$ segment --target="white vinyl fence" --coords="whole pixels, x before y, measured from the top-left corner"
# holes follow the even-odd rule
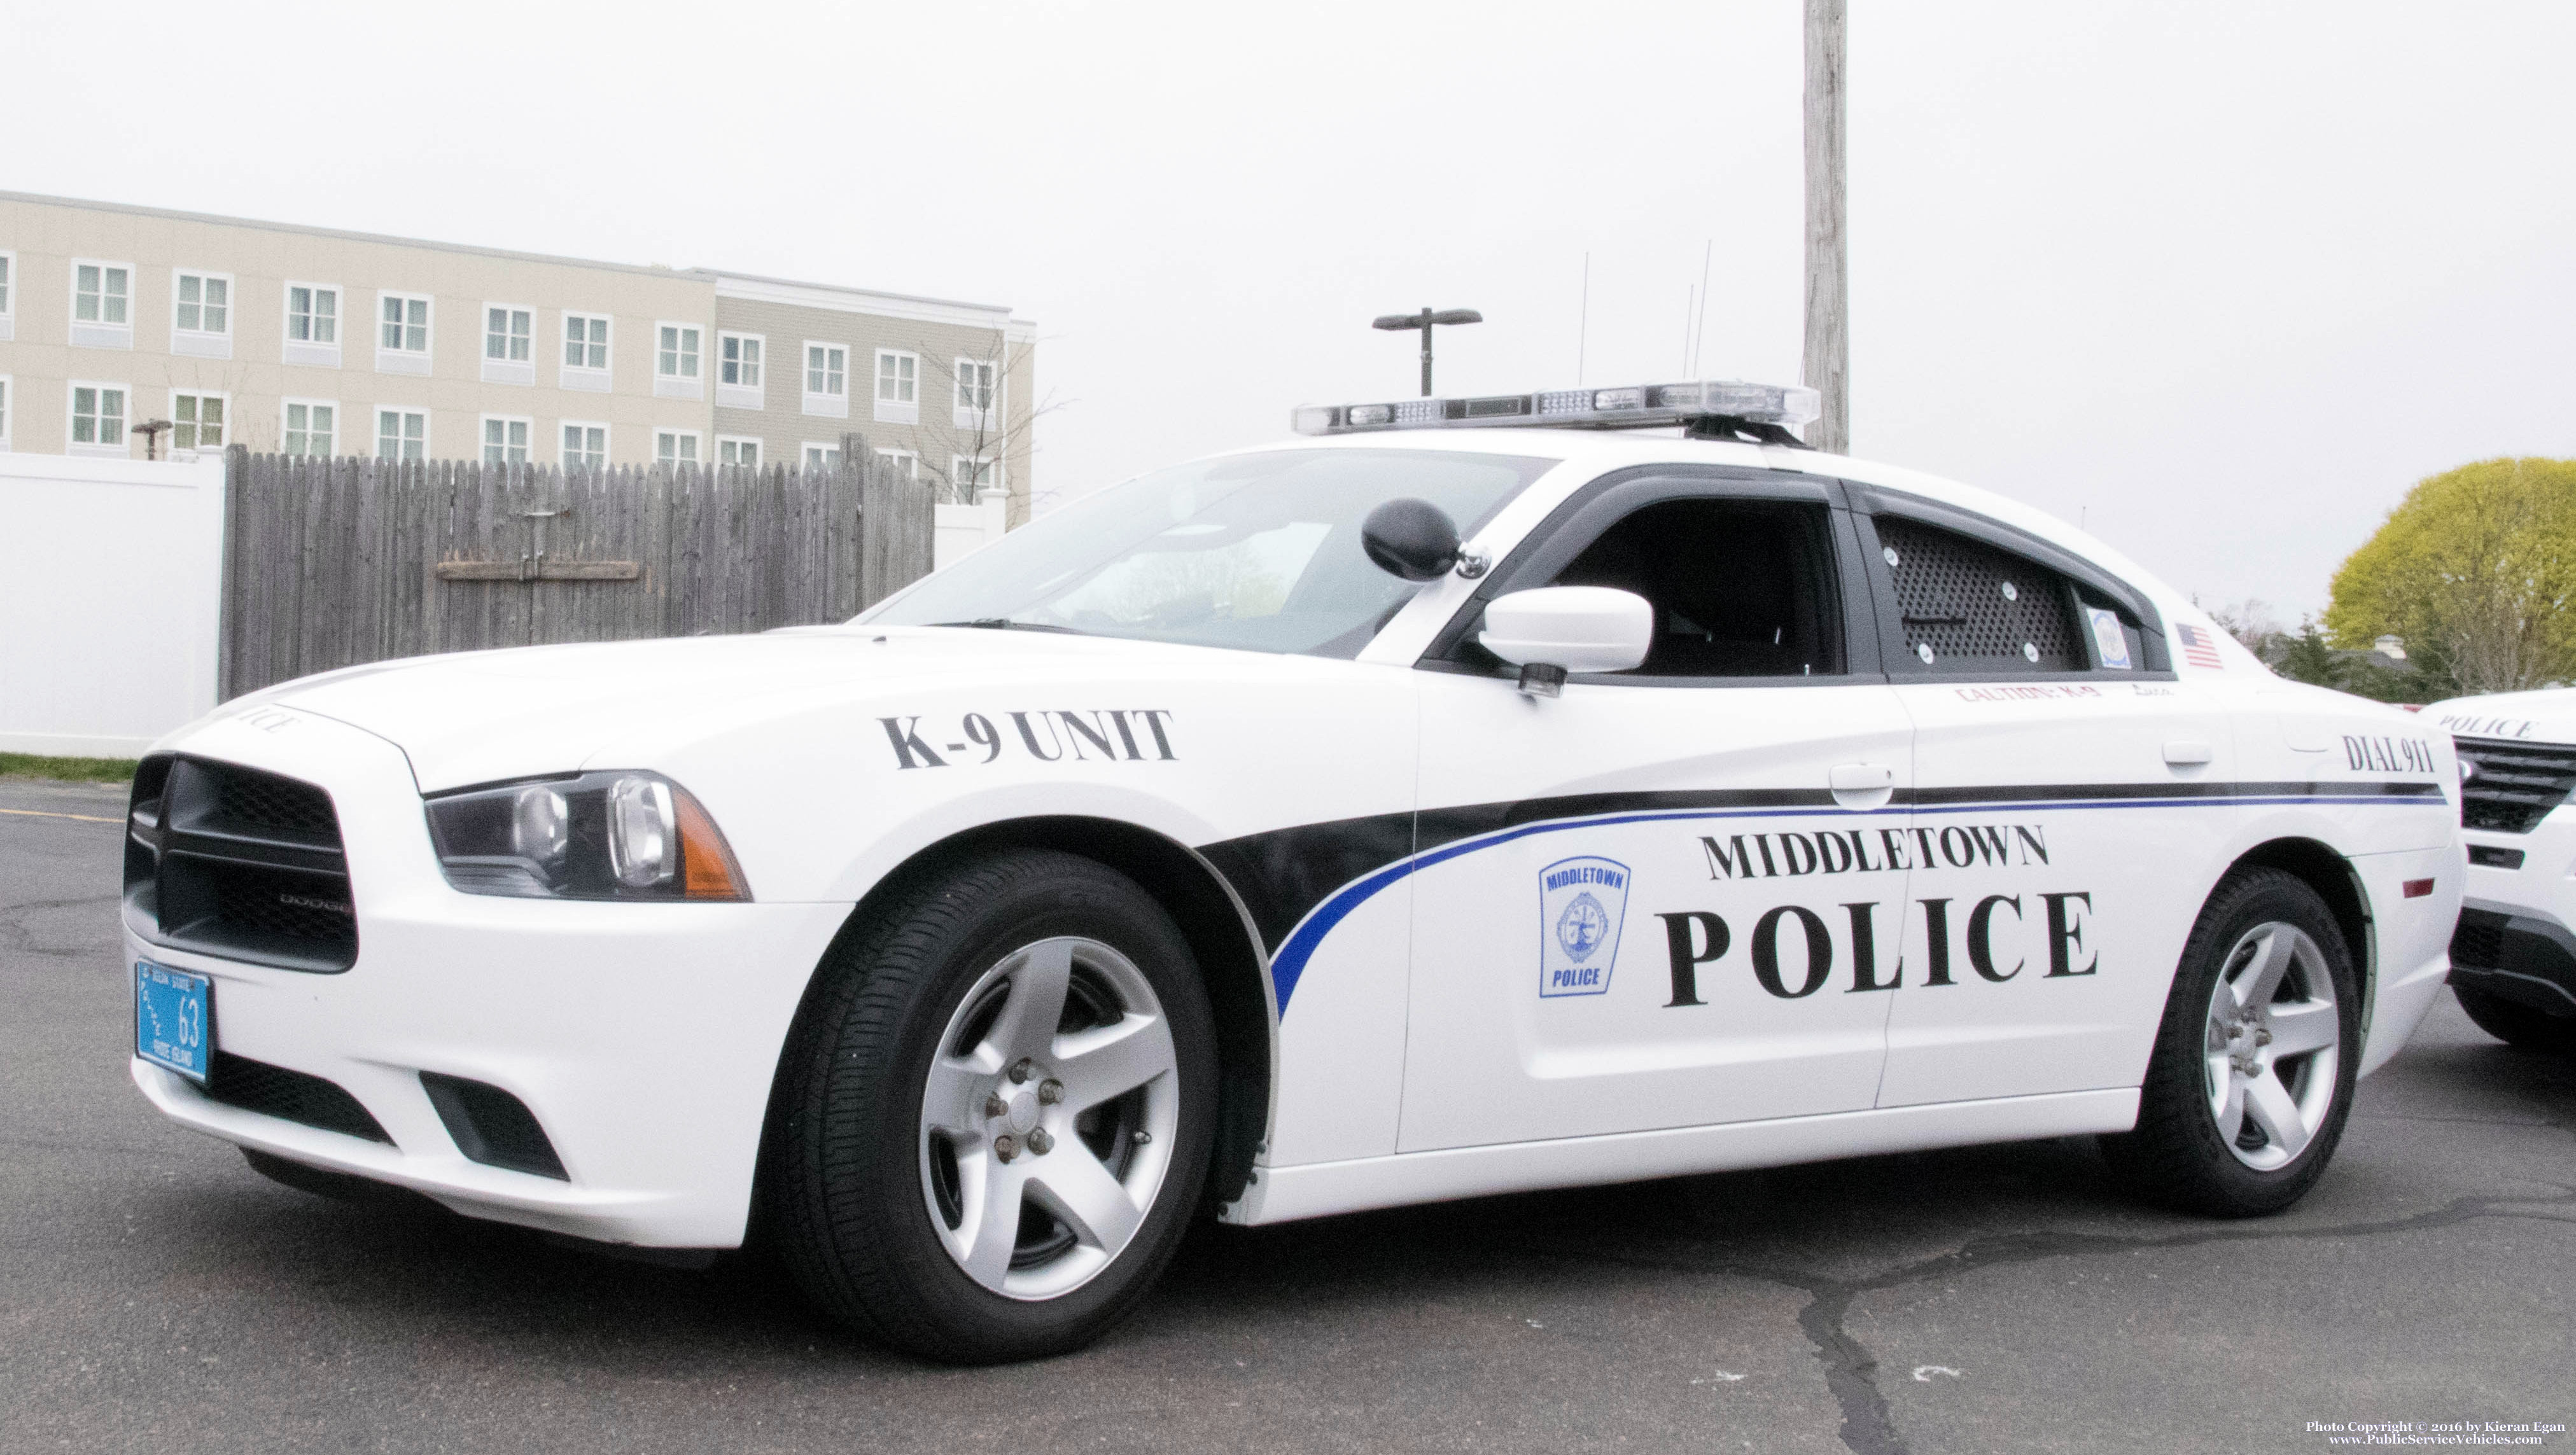
[[[182,463],[0,453],[0,751],[72,756],[136,757],[153,740],[216,706],[226,467],[218,455]]]
[[[974,505],[938,504],[935,509],[933,570],[942,569],[961,557],[1002,536],[1005,530],[1006,499],[997,493],[989,495]]]

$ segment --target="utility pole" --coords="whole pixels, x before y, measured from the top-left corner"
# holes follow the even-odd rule
[[[1426,398],[1432,395],[1433,360],[1432,338],[1434,326],[1481,323],[1481,314],[1474,310],[1460,309],[1436,311],[1426,306],[1416,314],[1379,316],[1371,326],[1377,330],[1404,331],[1420,329],[1421,396]]]
[[[1847,263],[1845,183],[1845,64],[1846,0],[1805,0],[1804,53],[1805,275],[1805,318],[1803,381],[1821,395],[1821,414],[1810,430],[1808,443],[1824,452],[1843,453],[1849,450]]]

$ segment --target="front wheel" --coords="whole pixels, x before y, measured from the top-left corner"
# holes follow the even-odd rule
[[[2186,1211],[2231,1218],[2276,1212],[2299,1200],[2320,1177],[2346,1124],[2357,1066],[2359,1031],[2358,978],[2342,932],[2322,898],[2304,882],[2280,870],[2257,868],[2230,875],[2213,894],[2185,948],[2145,1079],[2137,1128],[2102,1141],[2114,1171],[2143,1196]]]
[[[1161,907],[1124,875],[1071,854],[1023,849],[995,855],[914,887],[825,966],[786,1055],[762,1193],[785,1260],[815,1304],[860,1331],[923,1356],[966,1364],[1038,1357],[1082,1346],[1135,1307],[1176,1249],[1207,1173],[1218,1081],[1212,1016],[1187,943]]]

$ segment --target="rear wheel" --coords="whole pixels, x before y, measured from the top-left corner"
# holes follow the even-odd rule
[[[2250,1216],[2278,1211],[2297,1201],[2321,1176],[2348,1118],[2358,1050],[2358,978],[2340,929],[2321,897],[2300,879],[2276,869],[2251,869],[2232,875],[2214,892],[2185,948],[2144,1084],[2137,1129],[2102,1141],[2115,1172],[2144,1196],[2180,1209],[2216,1216]]]
[[[2521,1048],[2562,1053],[2576,1053],[2576,1016],[2554,1016],[2538,1009],[2509,1001],[2468,986],[2455,984],[2452,988],[2463,1010],[2479,1028],[2507,1043]]]
[[[985,1363],[1060,1353],[1088,1342],[1136,1306],[1176,1249],[1206,1173],[1217,1083],[1213,1020],[1187,944],[1169,918],[1133,881],[1089,860],[1047,850],[1000,853],[913,889],[827,965],[790,1044],[764,1183],[765,1210],[797,1282],[819,1307],[864,1333],[932,1359]]]

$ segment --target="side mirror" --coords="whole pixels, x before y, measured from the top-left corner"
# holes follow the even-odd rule
[[[1460,539],[1455,523],[1437,506],[1414,497],[1385,502],[1370,512],[1362,524],[1362,545],[1369,559],[1381,569],[1409,581],[1430,581],[1448,572],[1458,562]]]
[[[1568,673],[1621,671],[1636,667],[1646,659],[1652,644],[1654,613],[1649,601],[1633,593],[1606,587],[1549,587],[1510,593],[1488,603],[1479,642],[1498,657],[1521,668],[1521,689],[1534,695],[1554,696]]]

